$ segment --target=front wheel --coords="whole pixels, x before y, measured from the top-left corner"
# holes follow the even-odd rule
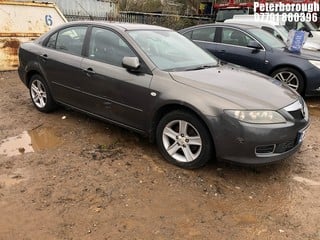
[[[168,161],[180,167],[190,169],[198,168],[206,164],[212,156],[212,151],[213,147],[210,135],[207,129],[201,121],[195,115],[182,111],[174,111],[164,116],[160,121],[157,128],[156,135],[157,144],[161,153],[165,158]]]
[[[46,83],[43,78],[39,75],[34,75],[31,79],[29,85],[30,96],[34,105],[39,111],[44,112],[49,112],[55,109],[56,105],[52,97],[48,87]]]
[[[304,86],[304,81],[303,77],[297,70],[290,68],[282,68],[273,72],[271,75],[274,78],[285,83],[291,88],[295,90],[300,94],[302,95],[303,94]]]

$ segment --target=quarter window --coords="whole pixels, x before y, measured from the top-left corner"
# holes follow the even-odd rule
[[[95,60],[100,61],[117,66],[122,67],[122,61],[125,56],[131,57],[135,57],[135,55],[128,45],[124,42],[120,36],[113,32],[109,30],[100,28],[94,28],[92,29],[92,33],[89,48],[89,58]]]
[[[55,49],[57,36],[58,34],[56,33],[52,35],[49,39],[46,45],[47,47]]]
[[[183,34],[183,35],[189,39],[191,39],[193,31],[190,31]]]

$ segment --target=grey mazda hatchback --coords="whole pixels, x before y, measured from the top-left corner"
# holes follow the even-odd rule
[[[64,105],[109,122],[117,124],[145,135],[156,141],[160,152],[166,160],[181,167],[190,169],[202,166],[213,158],[241,163],[258,165],[277,161],[288,157],[297,151],[301,145],[306,130],[309,124],[308,109],[301,96],[279,81],[257,72],[229,64],[221,65],[219,61],[186,38],[172,30],[156,26],[146,25],[97,22],[72,22],[54,29],[34,41],[22,44],[19,50],[19,74],[22,81],[29,89],[33,104],[39,111],[46,112],[53,111],[58,103]]]

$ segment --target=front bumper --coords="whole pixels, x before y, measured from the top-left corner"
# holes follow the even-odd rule
[[[309,125],[308,117],[298,121],[288,121],[282,124],[251,124],[239,121],[224,114],[219,118],[211,118],[212,135],[215,146],[216,154],[217,159],[235,162],[243,164],[260,165],[275,162],[287,158],[296,152],[301,146],[305,132]]]

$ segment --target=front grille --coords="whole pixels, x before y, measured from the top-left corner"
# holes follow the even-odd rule
[[[288,151],[292,149],[293,147],[294,149],[295,144],[295,140],[292,140],[282,143],[276,145],[275,153],[283,153]]]
[[[275,146],[276,145],[263,145],[265,146],[260,146],[256,147],[256,154],[270,154],[274,152]]]
[[[294,117],[294,119],[300,120],[304,119],[304,117],[302,113],[301,109],[297,109],[299,110],[291,111],[288,113],[292,114],[290,115]]]

